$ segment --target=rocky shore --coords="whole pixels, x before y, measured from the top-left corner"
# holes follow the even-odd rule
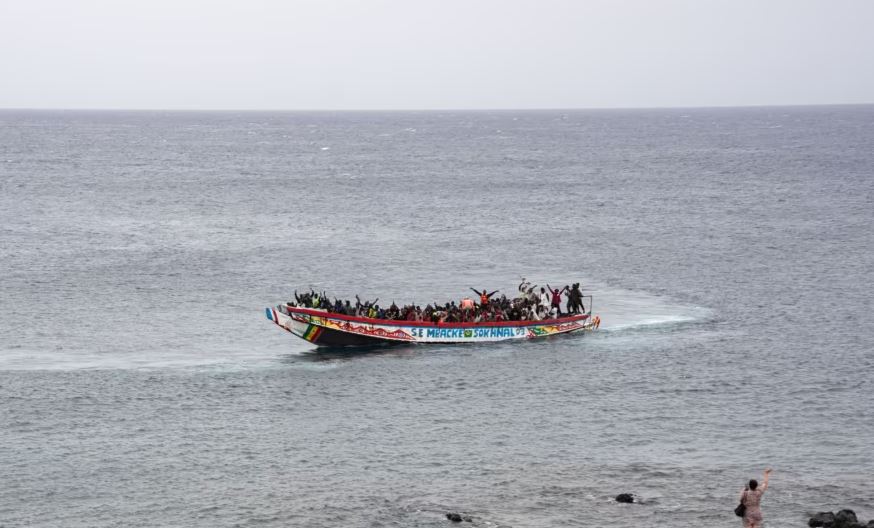
[[[836,512],[819,512],[810,517],[807,525],[812,528],[874,528],[874,519],[870,520],[866,523],[859,521],[854,511],[849,509],[843,509]],[[445,514],[446,519],[455,523],[463,523],[461,522],[473,523],[474,519],[468,514],[457,512],[449,512]],[[621,503],[631,503],[640,502],[638,498],[633,494],[629,493],[621,493],[613,498],[615,501]]]
[[[859,521],[854,511],[847,509],[843,509],[836,513],[830,512],[820,512],[811,517],[807,525],[812,528],[874,528],[874,520],[870,520],[867,524]]]

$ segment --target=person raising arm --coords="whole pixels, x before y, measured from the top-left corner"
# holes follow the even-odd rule
[[[763,480],[761,487],[755,479],[750,480],[747,487],[741,490],[740,502],[745,505],[746,509],[742,518],[744,528],[761,528],[763,517],[760,506],[762,495],[768,487],[769,479],[772,469],[769,468],[764,471]]]
[[[488,306],[491,297],[500,290],[496,290],[488,294],[486,289],[483,289],[481,292],[473,288],[469,288],[473,291],[480,296],[481,304],[482,308]]]

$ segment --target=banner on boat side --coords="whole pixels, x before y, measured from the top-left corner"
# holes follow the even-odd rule
[[[399,341],[431,343],[450,342],[487,342],[514,339],[534,338],[569,332],[585,328],[585,321],[574,321],[555,324],[545,323],[532,326],[498,326],[457,328],[453,327],[438,327],[381,325],[355,322],[299,313],[295,313],[293,319],[330,329],[377,338]]]

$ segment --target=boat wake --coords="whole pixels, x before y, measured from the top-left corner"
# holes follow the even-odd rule
[[[0,349],[0,370],[60,370],[105,369],[139,370],[160,369],[230,370],[276,366],[276,350],[283,350],[281,363],[288,362],[328,366],[343,360],[361,356],[405,356],[422,351],[409,346],[366,348],[359,353],[351,352],[345,349],[328,349],[322,353],[316,353],[310,343],[290,341],[285,334],[262,332],[260,328],[262,315],[258,312],[239,317],[236,333],[243,337],[235,341],[221,340],[210,335],[198,334],[198,340],[189,339],[146,348],[138,343],[120,343],[110,349],[96,350],[85,341],[75,347],[73,342],[66,342],[64,348],[49,349],[15,345]],[[600,316],[602,323],[594,335],[615,336],[644,331],[666,331],[682,325],[694,324],[712,319],[712,311],[706,308],[685,305],[673,299],[644,292],[599,286],[584,293],[593,293],[595,298],[594,313]],[[235,322],[228,318],[227,324],[232,326]],[[439,348],[429,350],[437,353]]]
[[[684,305],[675,301],[643,292],[618,289],[599,289],[596,293],[596,302],[594,311],[600,315],[602,320],[600,330],[606,332],[615,332],[661,326],[670,326],[704,320],[712,315],[711,310],[700,307]]]

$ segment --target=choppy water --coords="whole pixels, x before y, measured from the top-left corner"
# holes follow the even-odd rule
[[[731,512],[741,484],[770,464],[776,469],[763,505],[768,526],[804,526],[808,512],[851,507],[864,519],[874,518],[874,320],[871,302],[874,260],[874,107],[852,107],[546,112],[302,113],[0,112],[0,474],[0,525],[11,526],[446,526],[445,511],[467,511],[479,526],[738,526]],[[583,282],[604,322],[599,334],[520,344],[394,349],[379,353],[318,352],[263,320],[262,307],[288,299],[294,287],[316,286],[338,294],[423,302],[460,297],[469,286],[512,290],[521,274],[539,283]],[[618,505],[609,498],[625,490],[642,496],[643,504]]]

